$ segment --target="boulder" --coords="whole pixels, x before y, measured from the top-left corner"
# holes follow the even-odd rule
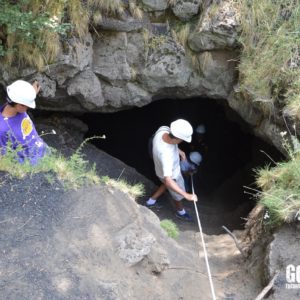
[[[189,38],[189,45],[192,50],[197,52],[206,51],[228,49],[236,48],[238,45],[238,41],[237,41],[239,25],[238,14],[237,9],[232,1],[227,0],[222,2],[219,4],[214,4],[208,7],[203,13],[198,25],[192,33]]]
[[[271,99],[262,99],[248,90],[242,93],[238,85],[236,85],[228,97],[228,102],[229,106],[241,116],[253,129],[254,134],[260,137],[269,143],[274,145],[278,150],[284,154],[286,154],[281,133],[285,130],[282,124],[281,124],[273,119],[265,116],[273,115],[272,108],[272,103]]]
[[[66,80],[74,77],[78,73],[83,70],[90,65],[92,61],[93,45],[93,40],[91,35],[88,33],[81,39],[74,37],[68,40],[63,42],[60,53],[58,56],[57,60],[54,64],[50,65],[46,68],[46,73],[49,77],[57,82],[59,86],[63,86]]]
[[[172,6],[172,10],[175,15],[181,20],[183,21],[187,21],[191,18],[199,13],[200,6],[201,2],[201,0],[176,0],[174,5]]]
[[[90,70],[85,70],[77,75],[72,79],[68,83],[67,91],[68,95],[76,97],[79,100],[83,107],[87,108],[89,110],[102,106],[104,102],[104,97],[103,99],[101,84],[97,76]]]
[[[209,51],[201,53],[198,57],[199,67],[199,72],[201,75],[201,85],[205,88],[207,95],[213,98],[222,98],[226,99],[232,90],[233,86],[236,81],[237,73],[236,69],[236,65],[237,53],[232,52],[228,51],[214,51],[212,52]]]
[[[151,11],[162,11],[166,9],[168,5],[168,1],[166,0],[144,0],[140,1],[142,2],[146,9],[146,10]]]
[[[131,80],[131,70],[129,65],[127,61],[127,37],[126,33],[104,33],[100,38],[95,41],[93,51],[93,70],[95,74],[107,81],[124,80]]]
[[[121,32],[129,32],[138,30],[144,27],[145,20],[138,20],[131,18],[129,18],[125,20],[119,20],[111,18],[103,17],[96,25],[98,29],[98,27],[103,30]]]
[[[30,82],[34,82],[36,80],[38,81],[41,87],[41,89],[38,95],[38,97],[47,98],[54,98],[56,93],[57,85],[56,81],[50,78],[44,73],[35,73],[35,74],[25,77],[24,79]]]
[[[177,88],[175,89],[186,87],[192,71],[187,58],[186,58],[184,49],[172,39],[164,36],[160,37],[155,36],[149,41],[150,47],[145,68],[139,80],[140,83],[148,90],[153,93],[156,93],[162,90],[172,88]]]
[[[299,299],[300,293],[300,276],[296,273],[300,274],[299,244],[300,235],[299,234],[299,224],[286,225],[286,224],[277,230],[273,235],[273,240],[268,246],[266,260],[266,275],[267,283],[278,271],[278,276],[274,283],[273,292],[269,299],[276,300],[285,299],[294,300]]]
[[[101,107],[102,111],[115,111],[123,108],[121,107],[133,107],[138,106],[140,107],[149,104],[151,101],[151,96],[148,92],[138,85],[128,82],[125,86],[121,86],[121,87],[109,85],[103,82],[102,84],[103,90],[103,95],[105,99],[104,107]]]

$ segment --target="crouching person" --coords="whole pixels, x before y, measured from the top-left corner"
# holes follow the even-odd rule
[[[183,141],[190,142],[193,131],[192,126],[185,120],[179,119],[171,123],[170,127],[164,126],[160,127],[154,135],[152,148],[154,165],[156,174],[162,183],[156,192],[148,200],[146,204],[148,207],[152,207],[156,205],[157,199],[167,188],[175,202],[176,212],[176,216],[181,219],[188,221],[192,221],[191,217],[185,210],[181,201],[184,199],[191,201],[197,201],[197,195],[188,193],[185,191],[184,180],[181,173],[180,166],[180,158],[186,160],[185,153],[178,148],[178,145]]]
[[[38,134],[32,121],[26,111],[30,108],[34,109],[36,106],[35,99],[40,89],[38,82],[31,84],[22,80],[17,80],[7,87],[6,92],[6,103],[0,109],[0,145],[1,155],[5,155],[8,146],[17,151],[17,160],[21,163],[28,159],[31,164],[36,164],[49,150],[48,146]]]
[[[181,170],[184,180],[185,184],[185,188],[187,192],[192,192],[192,180],[191,176],[198,172],[198,168],[202,160],[202,157],[200,153],[196,151],[194,151],[189,154],[185,160],[181,160],[180,162],[180,166]]]

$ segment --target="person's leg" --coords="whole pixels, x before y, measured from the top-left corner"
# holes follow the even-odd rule
[[[158,198],[166,191],[166,187],[165,184],[162,183],[159,187],[149,199],[147,200],[146,204],[149,208],[150,207],[155,205]]]
[[[192,217],[185,211],[182,201],[184,198],[179,194],[170,189],[168,189],[174,201],[175,206],[176,210],[176,216],[180,218],[181,219],[188,221],[192,221]],[[185,190],[184,180],[180,173],[180,176],[175,179],[176,183],[181,187],[181,189]]]
[[[182,211],[184,208],[182,202],[183,201],[178,201],[174,200],[176,210],[178,211]]]
[[[161,184],[159,187],[151,197],[152,199],[156,200],[166,191],[166,187],[165,184]]]

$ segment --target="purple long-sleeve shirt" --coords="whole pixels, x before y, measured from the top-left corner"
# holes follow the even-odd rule
[[[18,113],[12,117],[3,117],[2,112],[5,106],[2,106],[0,110],[0,144],[1,154],[5,155],[8,142],[10,141],[13,149],[18,149],[18,158],[19,162],[23,163],[28,158],[31,164],[36,164],[40,158],[44,156],[47,150],[48,146],[38,134],[32,121],[26,112],[24,113]]]

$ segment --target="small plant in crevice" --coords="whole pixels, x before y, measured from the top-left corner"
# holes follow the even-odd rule
[[[189,37],[191,33],[191,25],[188,23],[178,23],[171,31],[172,38],[176,41],[175,42],[183,48],[185,52],[186,57],[190,60],[190,62],[194,68],[194,69],[199,75],[201,72],[201,65],[199,59],[199,53],[196,53],[189,47],[188,42]]]
[[[288,158],[288,160],[283,162],[279,162],[273,167],[267,166],[256,171],[257,176],[256,181],[258,185],[261,189],[258,193],[259,202],[265,206],[267,211],[265,217],[265,219],[270,225],[277,226],[283,223],[289,223],[297,221],[300,221],[300,143],[295,134],[293,135],[289,132],[281,132],[283,146],[285,147]]]
[[[141,7],[137,4],[137,1],[130,0],[128,6],[129,4],[129,10],[132,16],[140,20],[143,18],[143,11]]]
[[[142,183],[132,184],[123,179],[113,179],[107,176],[103,176],[102,178],[101,176],[101,181],[108,186],[114,187],[115,188],[127,194],[135,199],[144,195],[145,193],[145,188],[143,184]]]
[[[179,235],[179,231],[178,227],[173,221],[168,219],[165,219],[160,222],[160,226],[164,229],[169,237],[176,239]]]
[[[167,42],[167,36],[163,35],[156,35],[151,32],[147,29],[143,29],[142,33],[144,45],[144,55],[146,62],[148,59],[149,52],[154,51],[160,47],[165,43]]]

